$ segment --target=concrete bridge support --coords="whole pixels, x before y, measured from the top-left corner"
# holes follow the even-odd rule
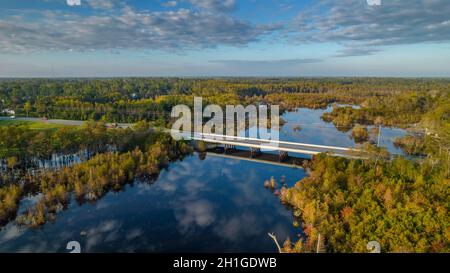
[[[235,151],[236,151],[236,146],[234,145],[225,144],[224,147],[225,154],[226,153],[231,153]]]
[[[261,154],[261,149],[259,148],[250,148],[251,152],[251,158],[255,158]]]
[[[286,161],[288,158],[289,157],[288,152],[284,151],[280,151],[279,156],[279,161],[282,162]]]

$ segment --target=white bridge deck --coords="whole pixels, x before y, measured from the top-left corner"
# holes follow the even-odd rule
[[[355,148],[345,147],[341,147],[321,145],[302,143],[291,142],[276,140],[261,139],[244,137],[201,133],[182,133],[184,139],[197,140],[206,141],[204,142],[233,146],[245,147],[253,149],[258,149],[262,151],[271,151],[288,152],[309,155],[315,155],[321,153],[329,153],[330,155],[344,157],[357,157],[356,155],[362,152],[361,150]]]

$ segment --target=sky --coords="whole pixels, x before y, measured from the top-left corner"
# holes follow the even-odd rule
[[[302,77],[335,76],[450,77],[450,0],[192,0],[0,0],[0,77],[79,77],[168,76],[185,77],[250,76]]]

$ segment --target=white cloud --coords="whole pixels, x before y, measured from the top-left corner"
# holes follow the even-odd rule
[[[113,8],[115,4],[115,0],[86,0],[89,6],[95,9],[103,9],[108,10],[106,9],[111,9]]]
[[[197,201],[190,201],[184,204],[180,210],[176,211],[175,215],[183,232],[185,232],[192,228],[196,226],[204,228],[210,225],[215,221],[216,217],[214,212],[214,208],[211,202],[204,200]]]
[[[173,7],[177,6],[178,2],[177,4],[177,1],[165,1],[167,2],[163,2],[161,5],[164,7]]]
[[[450,32],[446,23],[450,18],[450,6],[447,0],[395,0],[387,1],[371,0],[367,2],[359,0],[324,0],[301,12],[293,23],[292,30],[297,41],[302,42],[335,42],[343,44],[351,49],[344,50],[343,54],[356,55],[363,55],[364,51],[370,54],[376,52],[377,47],[389,45],[412,44],[427,42],[450,42]]]
[[[207,11],[181,9],[174,11],[138,11],[130,7],[120,8],[109,14],[97,13],[86,15],[57,11],[35,12],[35,19],[23,20],[21,16],[14,16],[0,20],[0,52],[7,53],[17,52],[56,51],[71,51],[78,52],[96,50],[120,50],[124,49],[143,50],[162,50],[169,51],[191,49],[213,48],[220,45],[237,46],[244,46],[252,42],[257,41],[264,35],[271,33],[279,27],[272,25],[258,25],[224,14],[218,14]]]
[[[67,5],[72,6],[80,6],[81,4],[81,0],[66,0],[67,4]]]
[[[204,9],[216,12],[228,12],[234,10],[236,7],[236,1],[234,0],[186,0],[189,2],[193,5]]]

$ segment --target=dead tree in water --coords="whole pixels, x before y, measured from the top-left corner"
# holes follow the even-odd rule
[[[278,249],[279,253],[282,253],[281,247],[280,246],[274,233],[268,233],[268,236],[272,238],[274,241]]]

